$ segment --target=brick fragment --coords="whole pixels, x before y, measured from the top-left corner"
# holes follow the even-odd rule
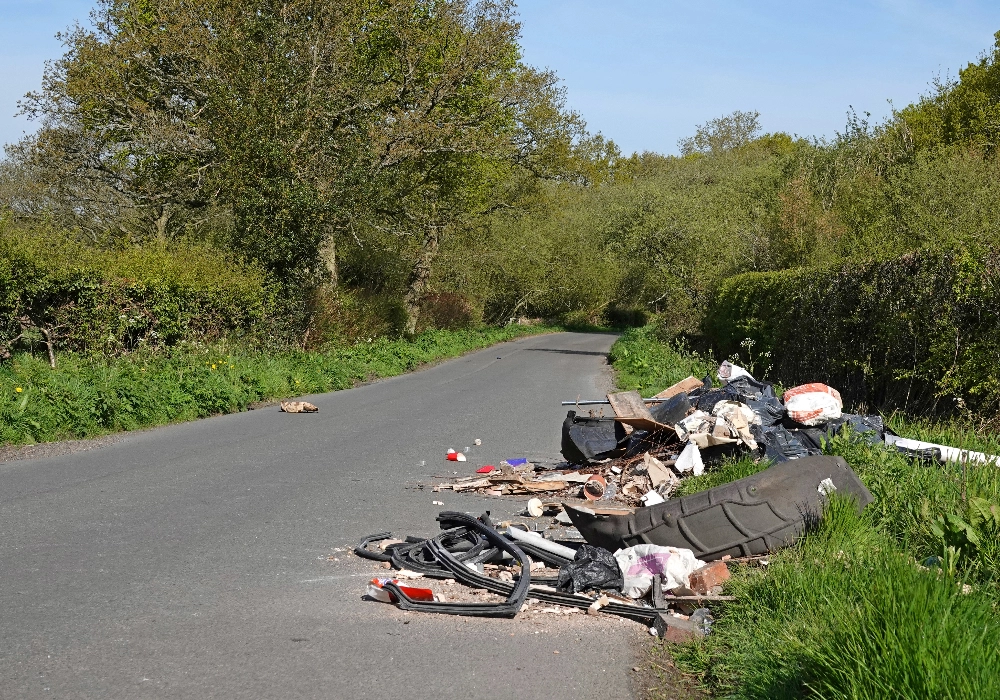
[[[721,585],[731,577],[725,561],[714,561],[693,572],[690,576],[690,583],[689,587],[695,595],[706,595],[721,593]]]

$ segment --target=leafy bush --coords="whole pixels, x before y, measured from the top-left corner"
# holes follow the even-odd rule
[[[0,347],[8,351],[47,339],[61,349],[114,354],[140,347],[171,346],[182,340],[211,342],[232,334],[244,335],[263,332],[275,307],[274,294],[258,269],[239,264],[220,252],[188,245],[101,250],[81,242],[67,233],[43,228],[28,229],[0,221]]]
[[[787,384],[821,380],[838,388],[847,400],[881,408],[899,407],[912,414],[974,411],[993,421],[1000,413],[1000,328],[995,321],[1000,313],[1000,251],[921,251],[893,259],[766,273],[747,273],[722,281],[702,325],[706,341],[723,354],[738,353],[740,344],[748,337],[772,355],[773,377]]]

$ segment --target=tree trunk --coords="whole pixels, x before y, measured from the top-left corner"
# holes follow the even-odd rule
[[[338,285],[338,272],[336,252],[336,242],[333,234],[329,234],[324,238],[319,251],[320,259],[328,276],[327,281],[334,290]]]
[[[50,369],[56,369],[56,358],[54,350],[54,339],[52,336],[52,331],[46,328],[38,326],[39,330],[42,334],[45,340],[45,342],[49,359]]]
[[[160,214],[154,222],[156,230],[158,243],[165,244],[167,241],[167,228],[172,215],[169,206],[163,205],[160,209]]]
[[[420,311],[420,303],[426,290],[432,267],[433,262],[438,252],[439,244],[439,226],[429,226],[425,235],[424,242],[410,277],[409,285],[404,298],[404,305],[406,313],[406,324],[403,332],[409,336],[415,335]]]

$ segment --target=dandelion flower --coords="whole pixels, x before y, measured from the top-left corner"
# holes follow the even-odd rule
[[[16,387],[15,390],[16,393],[22,393],[23,391],[22,387]]]
[[[212,364],[211,367],[212,370],[216,370],[217,369],[216,364]]]

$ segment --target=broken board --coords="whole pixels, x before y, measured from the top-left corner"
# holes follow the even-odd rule
[[[704,383],[693,376],[690,376],[685,379],[658,393],[652,398],[661,399],[671,398],[681,393],[691,392],[695,389],[703,387]]]
[[[673,430],[672,427],[655,421],[640,394],[636,391],[628,391],[608,394],[607,398],[615,414],[615,420],[626,424],[640,430],[650,431],[665,430]]]

